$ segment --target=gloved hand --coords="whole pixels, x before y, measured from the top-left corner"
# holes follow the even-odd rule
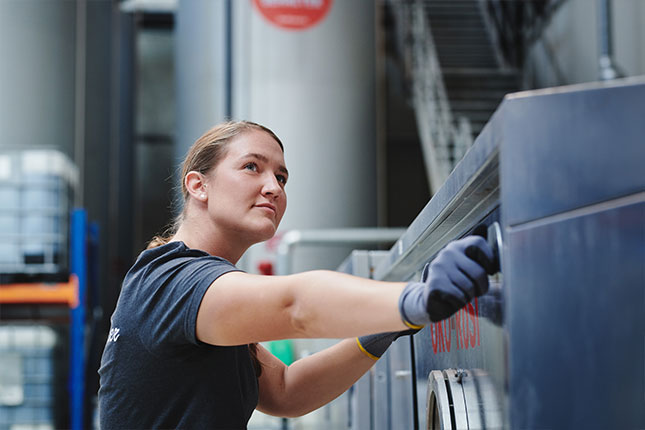
[[[414,329],[420,329],[424,325],[430,322],[437,322],[450,316],[459,310],[475,297],[481,296],[487,292],[489,287],[487,273],[492,275],[495,271],[495,260],[492,250],[484,238],[479,236],[467,236],[467,237],[451,242],[439,252],[436,258],[424,268],[420,282],[410,282],[404,289],[399,299],[399,309],[404,323]]]
[[[356,339],[358,345],[361,351],[365,353],[369,357],[375,360],[378,360],[395,340],[402,336],[414,334],[420,330],[416,329],[411,329],[409,330],[394,332],[388,332],[369,335],[358,337]]]

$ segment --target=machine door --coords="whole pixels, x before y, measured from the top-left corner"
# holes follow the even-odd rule
[[[481,370],[446,369],[431,371],[428,380],[428,400],[426,421],[428,430],[464,430],[487,429],[503,429],[503,417],[493,384],[485,371]]]

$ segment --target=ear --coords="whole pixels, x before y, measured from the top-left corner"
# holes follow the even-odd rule
[[[207,197],[206,190],[206,184],[204,175],[196,171],[189,171],[184,179],[185,186],[189,194],[194,198],[199,201],[206,201]]]

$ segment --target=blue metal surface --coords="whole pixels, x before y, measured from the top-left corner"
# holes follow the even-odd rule
[[[83,429],[84,411],[85,377],[85,345],[84,347],[86,308],[85,310],[87,279],[87,251],[86,246],[88,226],[86,210],[82,209],[74,209],[71,215],[71,247],[70,252],[71,260],[70,264],[71,272],[76,276],[78,283],[78,304],[71,311],[70,379],[70,421],[72,430],[79,430]]]
[[[645,324],[645,193],[640,193],[640,202],[622,206],[620,199],[613,205],[600,205],[596,212],[564,219],[548,219],[543,222],[514,228],[507,233],[509,268],[505,275],[510,285],[508,309],[511,352],[510,375],[511,428],[588,429],[626,429],[645,427],[645,368],[644,342]]]
[[[506,326],[509,332],[509,380],[510,428],[591,428],[645,428],[645,412],[642,406],[645,395],[645,317],[645,203],[645,120],[645,78],[616,82],[525,93],[508,98],[504,105],[503,137],[500,152],[502,217],[505,233]]]
[[[508,97],[503,105],[503,122],[500,166],[503,179],[502,192],[506,224],[514,225],[613,198],[626,195],[645,189],[645,78],[608,83],[521,93]]]

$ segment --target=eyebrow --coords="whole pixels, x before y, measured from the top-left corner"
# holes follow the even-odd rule
[[[257,153],[248,153],[241,157],[242,159],[249,158],[254,158],[266,163],[268,163],[269,159],[265,156],[261,154]],[[278,170],[283,173],[285,173],[288,177],[289,173],[287,169],[284,165],[279,165]]]

